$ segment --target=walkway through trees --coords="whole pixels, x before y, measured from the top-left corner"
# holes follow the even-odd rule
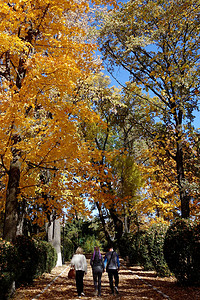
[[[140,300],[144,299],[153,300],[161,300],[165,299],[178,300],[182,299],[183,297],[188,300],[196,300],[200,299],[200,288],[184,287],[177,286],[173,278],[162,278],[156,277],[155,273],[150,271],[146,272],[139,267],[133,267],[128,269],[123,265],[119,273],[120,278],[119,291],[119,295],[115,296],[110,295],[110,291],[107,273],[103,273],[102,284],[102,297],[98,298],[94,296],[93,282],[92,277],[92,271],[88,261],[88,272],[84,279],[84,288],[85,296],[81,299],[90,300],[105,299],[110,300],[115,299]],[[17,290],[12,300],[32,300],[36,299],[43,300],[52,300],[79,299],[76,292],[75,281],[67,278],[69,267],[69,263],[61,267],[54,268],[50,274],[45,274],[39,279],[35,280],[33,285],[23,287]]]

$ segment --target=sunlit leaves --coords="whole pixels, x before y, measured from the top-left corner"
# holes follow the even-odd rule
[[[89,100],[76,98],[76,90],[79,81],[85,80],[89,74],[99,67],[99,62],[94,60],[93,56],[96,45],[88,38],[89,26],[89,21],[95,5],[90,9],[88,1],[48,1],[17,0],[10,2],[0,1],[0,99],[0,121],[2,125],[0,130],[1,168],[4,185],[0,192],[4,203],[6,199],[6,183],[9,176],[9,168],[13,158],[19,160],[21,165],[20,173],[19,202],[25,199],[30,216],[36,214],[35,220],[43,223],[48,214],[55,210],[59,216],[64,206],[68,206],[68,200],[75,199],[73,204],[84,207],[81,195],[84,186],[79,183],[75,184],[77,175],[81,177],[85,173],[90,161],[90,156],[88,148],[79,133],[78,126],[79,122],[95,123],[100,119],[95,112],[90,109]],[[66,178],[62,180],[65,173]]]

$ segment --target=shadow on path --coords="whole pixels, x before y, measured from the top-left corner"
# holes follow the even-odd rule
[[[178,287],[174,278],[158,278],[154,272],[146,272],[139,267],[135,267],[128,269],[122,267],[119,273],[120,282],[119,283],[119,295],[110,296],[110,288],[107,273],[103,273],[102,280],[102,297],[98,298],[94,296],[94,289],[93,284],[92,271],[88,261],[88,272],[84,279],[84,289],[85,297],[81,298],[86,300],[93,299],[105,299],[110,300],[114,299],[139,300],[145,299],[152,300],[162,300],[160,299],[177,300],[183,299],[192,300],[200,300],[200,288],[188,288]],[[80,299],[77,296],[76,288],[74,279],[69,279],[67,278],[69,268],[67,264],[61,267],[54,268],[50,274],[45,274],[35,281],[32,285],[19,288],[11,300],[30,300],[37,299],[42,300],[46,299],[51,300]],[[168,298],[163,296],[164,295],[170,296]]]

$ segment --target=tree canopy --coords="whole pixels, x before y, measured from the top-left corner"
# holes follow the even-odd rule
[[[1,100],[0,121],[2,125],[0,130],[1,156],[1,209],[5,209],[4,237],[8,239],[14,238],[19,220],[19,214],[23,215],[29,208],[36,213],[35,219],[42,223],[53,210],[60,214],[64,206],[68,206],[68,202],[79,203],[81,190],[74,186],[74,179],[77,169],[84,168],[91,159],[87,157],[88,147],[81,138],[77,128],[77,123],[81,120],[86,122],[98,122],[99,119],[83,99],[76,100],[76,89],[77,83],[85,78],[92,72],[99,67],[98,61],[94,59],[95,44],[88,38],[88,27],[91,10],[87,1],[15,1],[10,2],[0,1],[0,78],[0,96]],[[83,209],[81,200],[78,207]],[[69,191],[74,190],[73,198]]]
[[[192,141],[197,140],[198,134],[192,125],[194,118],[194,112],[198,109],[199,99],[199,31],[200,27],[199,18],[199,1],[175,1],[148,1],[141,0],[137,1],[128,1],[118,9],[114,9],[99,17],[98,23],[99,27],[99,45],[105,59],[112,73],[113,67],[121,66],[130,73],[130,80],[127,93],[135,93],[142,99],[138,92],[139,88],[150,94],[146,98],[146,106],[143,110],[147,116],[146,121],[154,118],[155,124],[149,128],[143,124],[144,131],[151,138],[152,144],[149,151],[152,161],[156,162],[161,156],[162,166],[162,173],[170,182],[169,188],[174,190],[180,201],[179,208],[183,217],[189,217],[191,200],[197,204],[197,195],[194,196],[186,182],[192,184],[198,182],[197,160],[193,168],[187,169],[197,155]],[[173,171],[169,177],[165,171],[163,161],[170,161],[170,166]],[[190,155],[187,149],[193,148]]]

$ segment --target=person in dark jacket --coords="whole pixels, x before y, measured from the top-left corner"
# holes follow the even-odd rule
[[[120,266],[119,258],[118,254],[114,251],[112,245],[111,247],[110,245],[109,250],[106,254],[104,260],[104,267],[108,273],[109,283],[110,283],[111,293],[114,294],[114,289],[117,295],[118,293],[119,275],[118,273]],[[113,277],[115,281],[115,286],[114,288],[113,281]]]
[[[98,295],[99,298],[101,295],[101,280],[102,274],[104,271],[104,264],[102,255],[101,255],[99,247],[94,247],[94,251],[90,261],[90,264],[92,268],[93,276],[94,285],[95,291],[95,295]]]

